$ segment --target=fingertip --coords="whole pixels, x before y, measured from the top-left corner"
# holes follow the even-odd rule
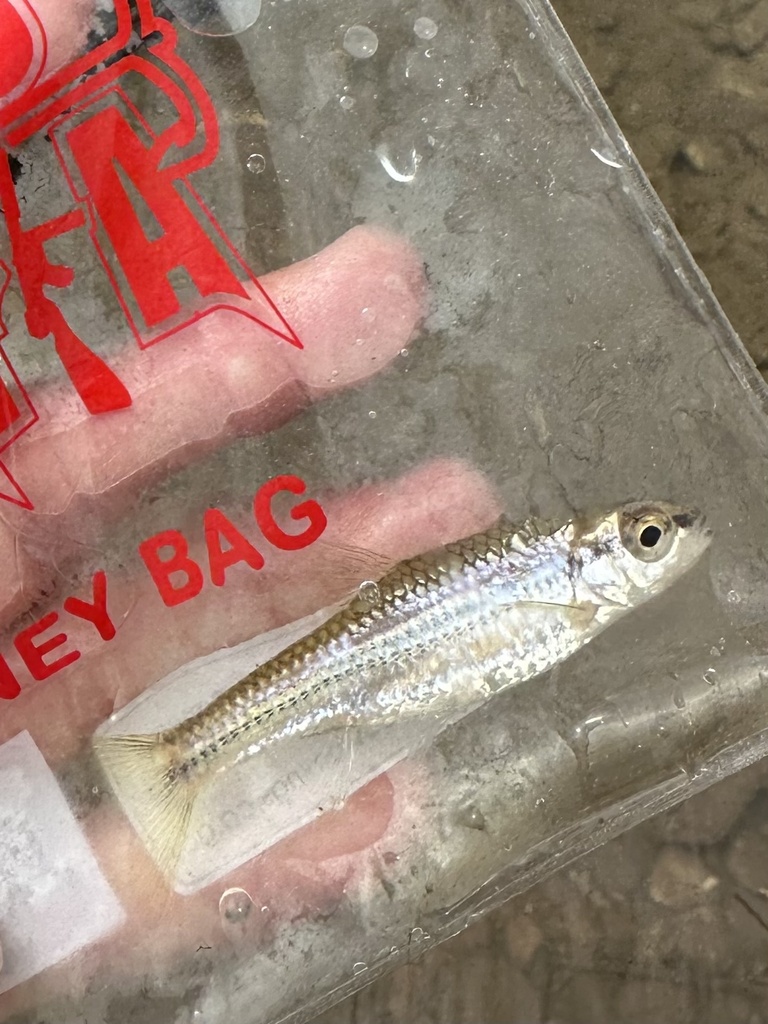
[[[408,557],[471,534],[489,525],[500,513],[499,497],[488,478],[469,463],[457,458],[438,458],[408,470],[396,479],[369,485],[338,501],[338,518],[332,523],[330,537],[337,535],[357,537],[360,546],[385,555],[392,553],[398,558]]]
[[[428,310],[426,275],[418,253],[408,240],[384,228],[366,225],[353,228],[317,255],[274,276],[273,296],[303,343],[304,350],[290,352],[292,364],[309,392],[318,396],[371,377],[394,359],[412,339]]]

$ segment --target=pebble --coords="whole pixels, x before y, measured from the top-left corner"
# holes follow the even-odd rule
[[[749,56],[762,46],[768,38],[768,4],[760,2],[734,23],[732,31],[732,41],[738,52],[745,56]]]
[[[524,914],[516,913],[514,917],[510,917],[505,923],[505,931],[506,945],[511,957],[525,967],[529,964],[542,944],[543,938],[542,933],[532,917]]]
[[[690,169],[698,173],[712,172],[722,165],[724,161],[724,156],[720,149],[705,139],[690,141],[680,148],[679,157]]]
[[[649,880],[649,892],[654,902],[669,907],[678,908],[694,906],[698,904],[719,886],[719,880],[696,854],[679,847],[666,847],[658,856]]]
[[[679,806],[655,819],[650,826],[659,838],[666,843],[675,843],[702,846],[717,844],[725,838],[753,798],[765,778],[766,767],[758,764],[735,775],[694,796]]]

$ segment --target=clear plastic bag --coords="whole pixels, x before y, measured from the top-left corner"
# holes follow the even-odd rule
[[[0,8],[3,51],[19,55],[0,72],[2,357],[0,361],[2,624],[0,763],[6,785],[0,800],[0,1013],[74,1020],[152,999],[177,1020],[302,1020],[589,848],[762,755],[767,722],[762,625],[766,618],[764,389],[547,6],[541,3],[314,3],[292,0],[238,7],[245,22],[218,23],[206,6],[76,5],[74,12],[8,0]],[[357,550],[396,560],[484,528],[497,512],[562,519],[629,500],[666,499],[703,508],[716,536],[709,552],[688,576],[548,674],[498,695],[457,722],[423,720],[376,737],[352,729],[277,746],[241,791],[219,792],[175,890],[158,876],[122,794],[112,791],[93,753],[93,735],[126,727],[154,729],[200,705],[320,618],[360,577]],[[304,544],[285,511],[301,500],[320,503],[328,524],[322,539]],[[234,565],[213,535],[240,546]]]

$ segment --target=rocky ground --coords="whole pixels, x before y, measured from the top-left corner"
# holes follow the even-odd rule
[[[762,763],[619,839],[518,898],[451,941],[324,1015],[321,1024],[719,1024],[768,1023],[768,763]],[[740,336],[760,368],[768,375],[768,173],[768,0],[555,0],[556,9],[658,192]]]

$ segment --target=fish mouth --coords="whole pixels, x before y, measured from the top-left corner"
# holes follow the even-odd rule
[[[700,509],[694,508],[688,510],[679,512],[672,515],[672,519],[676,525],[684,529],[690,529],[695,526],[711,535],[711,531],[706,525],[706,517]]]
[[[672,520],[680,529],[688,531],[697,538],[700,545],[707,548],[712,540],[714,533],[712,527],[708,524],[706,514],[696,507],[686,510],[677,512],[672,515]]]

